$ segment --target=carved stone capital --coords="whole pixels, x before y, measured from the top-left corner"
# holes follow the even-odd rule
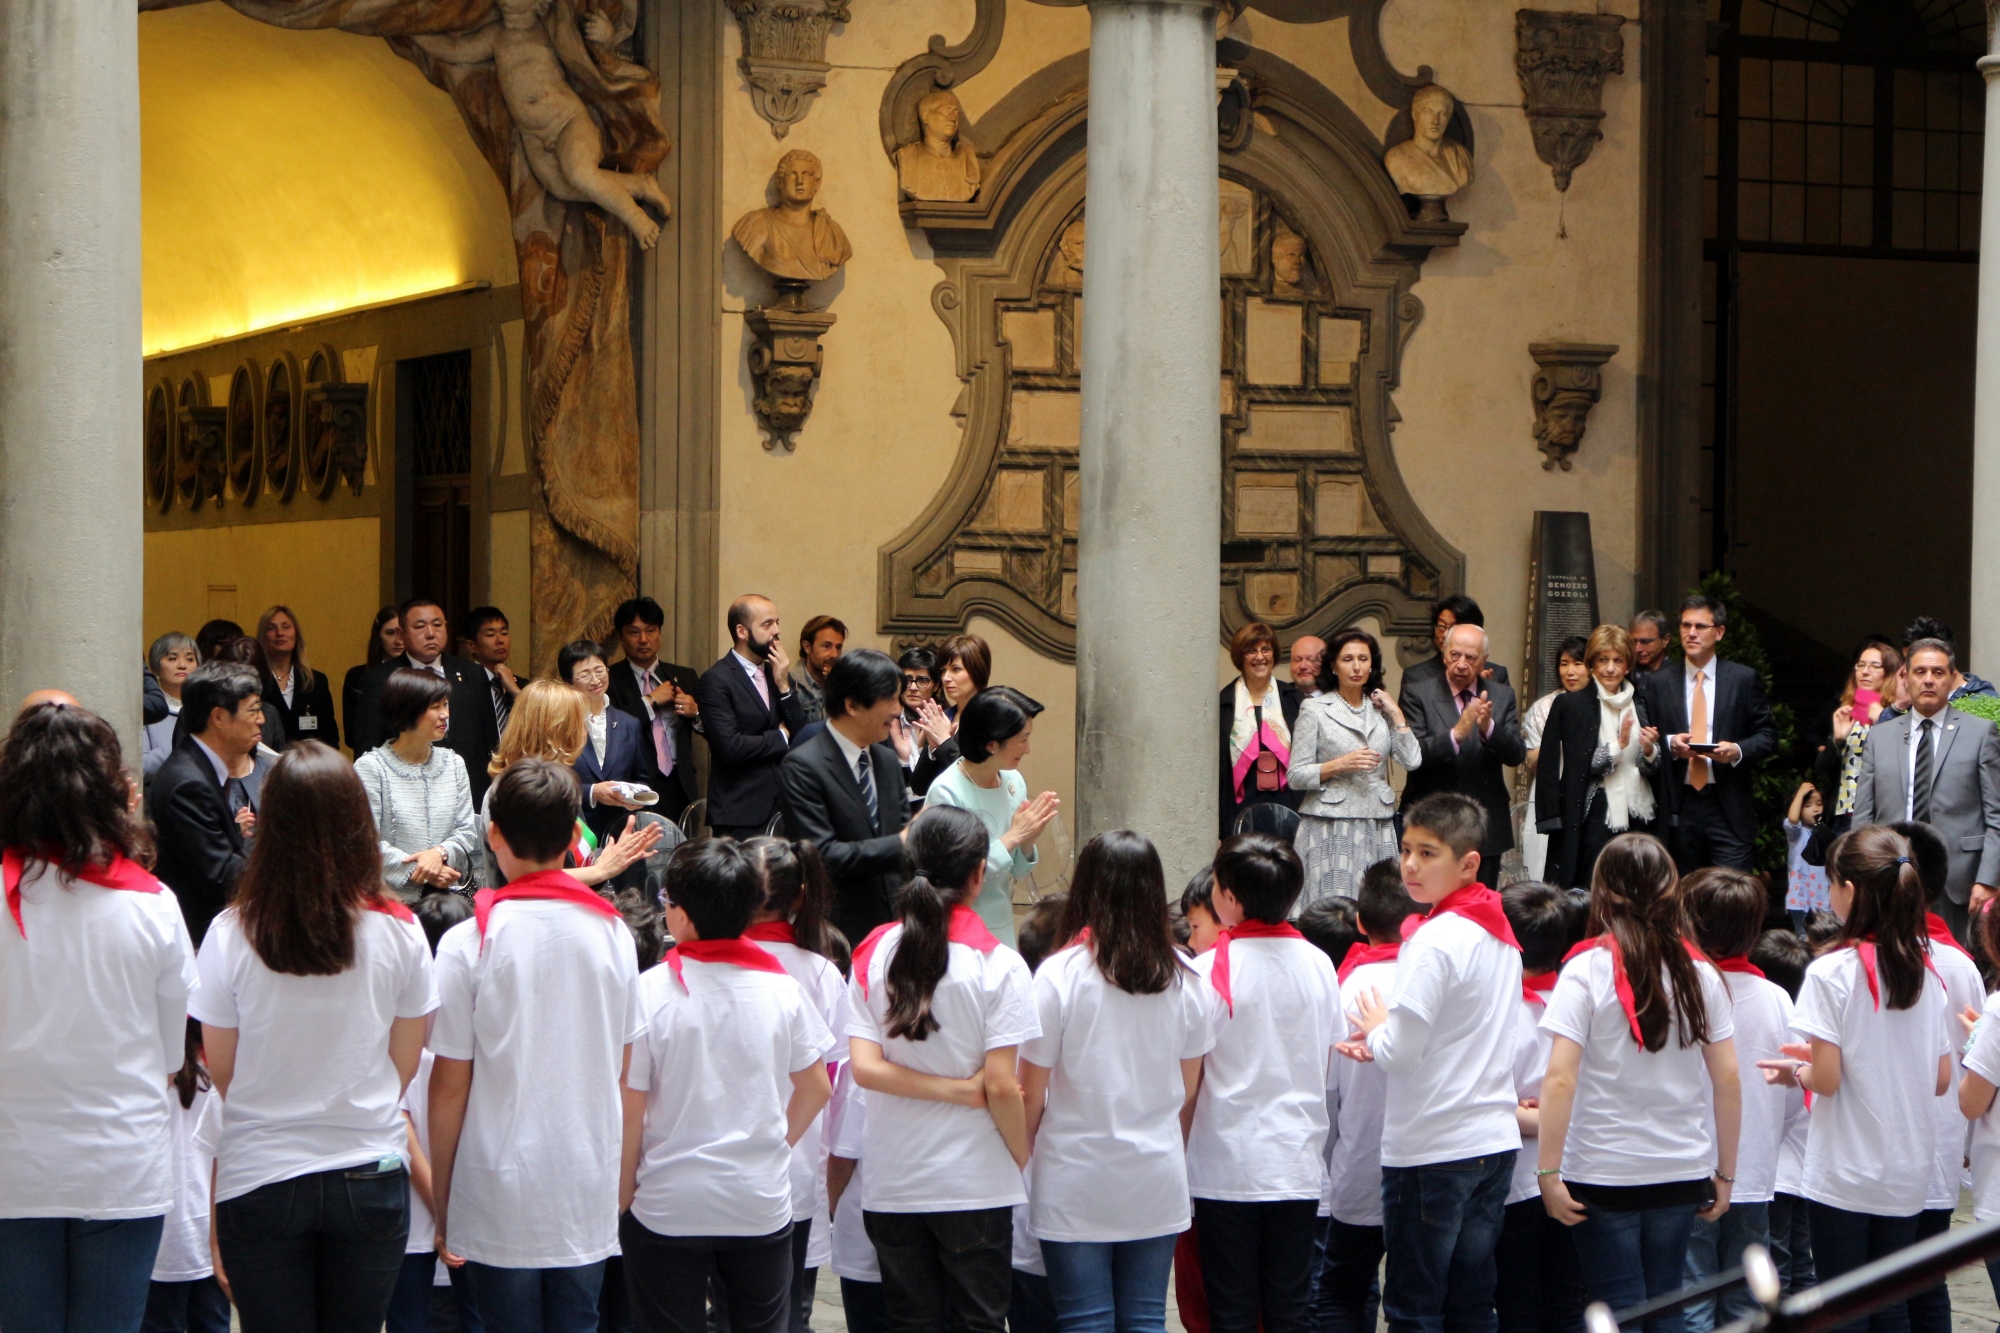
[[[851,18],[848,0],[728,0],[742,34],[744,53],[739,63],[749,86],[754,109],[771,124],[774,137],[783,138],[807,112],[811,98],[824,87],[831,67],[824,55],[830,28]]]
[[[1544,470],[1572,469],[1572,457],[1583,441],[1589,412],[1602,396],[1602,366],[1620,349],[1615,345],[1556,342],[1531,343],[1528,350],[1540,369],[1533,380],[1532,395],[1535,415],[1534,438],[1545,457]]]
[[[752,406],[767,437],[763,446],[768,450],[781,446],[788,452],[795,448],[795,436],[810,415],[815,385],[824,362],[820,339],[838,317],[826,311],[794,309],[783,304],[747,310],[745,320],[756,340],[749,352],[748,363],[758,392]]]
[[[1528,118],[1539,158],[1552,168],[1556,189],[1566,192],[1573,172],[1587,160],[1602,134],[1602,88],[1606,77],[1623,71],[1622,15],[1539,11],[1517,10],[1517,73],[1524,95],[1523,108]]]
[[[174,481],[181,500],[189,509],[198,509],[211,500],[218,508],[223,504],[226,473],[227,408],[189,405],[179,408],[177,445],[175,453]]]

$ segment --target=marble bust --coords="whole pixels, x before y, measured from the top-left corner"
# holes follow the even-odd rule
[[[975,147],[961,132],[963,109],[954,92],[939,88],[921,98],[917,106],[921,138],[896,150],[896,161],[900,190],[909,198],[928,201],[963,202],[976,196],[982,173]]]
[[[1312,285],[1307,266],[1307,245],[1303,237],[1288,228],[1280,227],[1270,244],[1275,295],[1303,295]]]
[[[1387,150],[1384,164],[1400,192],[1425,199],[1442,199],[1455,193],[1470,182],[1474,173],[1471,155],[1462,144],[1444,137],[1456,106],[1454,96],[1437,84],[1429,84],[1415,91],[1411,107],[1414,137]]]
[[[808,150],[794,149],[781,156],[775,174],[778,202],[775,206],[749,211],[734,224],[731,234],[754,263],[782,282],[801,283],[819,281],[833,276],[852,255],[852,248],[842,228],[823,210],[810,207],[823,179],[820,160]]]

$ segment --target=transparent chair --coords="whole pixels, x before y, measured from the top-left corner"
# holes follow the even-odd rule
[[[1300,823],[1299,814],[1285,806],[1272,802],[1260,802],[1246,807],[1240,811],[1232,825],[1232,834],[1262,833],[1276,836],[1289,843],[1294,842]]]

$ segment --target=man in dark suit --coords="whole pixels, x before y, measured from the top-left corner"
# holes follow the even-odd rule
[[[244,664],[216,660],[198,667],[183,684],[183,709],[189,732],[154,774],[147,791],[146,808],[157,837],[156,876],[175,891],[193,941],[198,948],[213,918],[223,910],[246,860],[246,845],[255,821],[246,787],[230,771],[244,764],[261,740],[264,721],[259,672]]]
[[[1670,758],[1658,770],[1658,809],[1669,848],[1683,874],[1708,865],[1750,870],[1755,835],[1754,766],[1775,752],[1778,737],[1758,674],[1750,667],[1717,658],[1717,649],[1726,632],[1726,608],[1713,598],[1692,596],[1681,605],[1678,624],[1684,659],[1678,670],[1670,664],[1639,678],[1636,685],[1649,746],[1665,736]]]
[[[1515,694],[1505,681],[1486,677],[1487,637],[1484,628],[1466,622],[1451,629],[1443,639],[1443,670],[1411,686],[1406,675],[1400,704],[1422,750],[1422,764],[1408,775],[1402,805],[1404,811],[1432,792],[1456,792],[1478,801],[1487,813],[1487,832],[1478,874],[1481,883],[1496,887],[1502,855],[1513,847],[1509,789],[1504,768],[1524,762],[1526,751],[1520,729]]]
[[[642,780],[660,795],[656,812],[676,821],[698,794],[693,737],[702,727],[696,695],[697,679],[691,668],[658,660],[665,611],[651,597],[640,597],[624,601],[614,613],[613,624],[624,659],[611,668],[610,702],[613,707],[640,720],[645,732],[640,745]]]
[[[1412,665],[1403,674],[1397,703],[1407,715],[1410,708],[1409,699],[1413,688],[1442,677],[1445,666],[1444,652],[1447,634],[1459,624],[1484,628],[1483,613],[1477,602],[1465,595],[1452,595],[1439,600],[1432,606],[1432,630],[1437,656]],[[1482,670],[1483,678],[1508,684],[1509,676],[1505,666],[1489,663]]]
[[[471,661],[444,653],[450,634],[444,609],[433,600],[417,596],[398,608],[406,653],[372,667],[364,678],[357,718],[349,723],[350,745],[356,755],[396,738],[382,734],[379,703],[383,686],[395,670],[406,668],[433,672],[452,687],[450,726],[443,744],[464,759],[475,807],[479,807],[490,780],[486,769],[500,738],[495,706],[485,670]]]
[[[777,607],[765,597],[753,594],[739,597],[727,611],[733,648],[703,674],[694,691],[712,755],[708,802],[708,822],[715,835],[748,838],[762,834],[779,805],[779,766],[789,747],[789,738],[805,726],[804,711],[790,683],[791,662],[785,651]]]
[[[890,918],[892,896],[905,878],[902,834],[909,809],[902,765],[889,739],[892,722],[901,710],[902,674],[894,661],[879,651],[862,649],[835,659],[824,681],[825,723],[785,756],[780,769],[783,804],[791,834],[818,845],[834,888],[833,921],[855,943]]]

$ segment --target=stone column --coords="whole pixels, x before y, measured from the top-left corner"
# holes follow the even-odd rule
[[[1091,19],[1084,307],[1078,603],[1077,838],[1121,827],[1144,833],[1159,846],[1171,890],[1213,855],[1218,767],[1217,686],[1220,507],[1218,172],[1212,0],[1090,0]]]
[[[2000,88],[1996,88],[1996,75],[2000,75],[2000,23],[1990,27],[1989,54],[1978,62],[1987,82],[1975,373],[1972,540],[1970,590],[1969,660],[1986,676],[2000,668]],[[2000,11],[2000,7],[1989,1],[1989,15]]]
[[[26,691],[62,687],[117,726],[133,769],[138,765],[143,577],[142,422],[138,21],[132,0],[7,0],[0,4],[0,730]]]

